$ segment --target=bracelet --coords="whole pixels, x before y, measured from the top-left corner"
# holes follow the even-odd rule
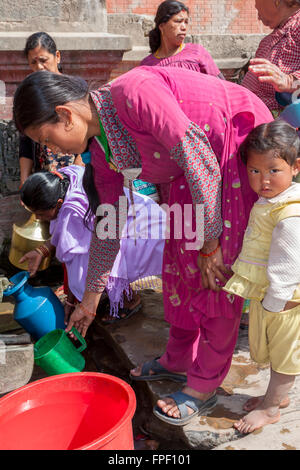
[[[84,313],[88,315],[93,316],[95,317],[96,315],[96,313],[91,312],[84,307],[82,303],[80,303],[80,307],[83,311]]]
[[[214,255],[216,253],[220,246],[220,242],[218,242],[218,244],[216,248],[212,252],[208,253],[202,253],[200,249],[199,254],[199,255],[203,257],[210,257]]]
[[[35,248],[35,252],[36,251],[40,254],[45,258],[49,256],[50,256],[50,252],[46,246],[44,245],[40,245],[39,247]]]
[[[71,307],[77,307],[75,306],[77,305],[73,304],[67,300],[65,300],[65,304]]]
[[[39,248],[35,248],[34,251],[35,251],[43,257],[44,257],[44,256],[42,252]]]

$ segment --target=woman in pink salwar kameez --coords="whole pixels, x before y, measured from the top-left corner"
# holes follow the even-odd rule
[[[131,378],[137,380],[170,379],[187,382],[182,391],[159,400],[154,411],[159,418],[176,425],[183,425],[192,417],[202,413],[216,404],[216,388],[221,385],[229,369],[236,341],[241,313],[242,301],[221,291],[220,287],[229,275],[229,269],[239,253],[250,209],[256,198],[255,193],[249,187],[246,170],[238,156],[238,147],[251,130],[260,123],[272,121],[271,113],[256,96],[243,87],[203,74],[180,68],[138,67],[123,75],[111,83],[90,93],[78,78],[39,73],[28,76],[16,91],[14,103],[14,115],[17,128],[32,138],[73,152],[82,153],[90,142],[95,185],[101,203],[117,204],[122,191],[122,175],[130,170],[140,169],[139,178],[154,183],[171,183],[169,206],[175,205],[191,215],[183,217],[182,237],[178,236],[178,225],[182,218],[176,216],[176,227],[170,227],[170,236],[165,245],[163,265],[163,285],[165,316],[170,325],[170,337],[162,357],[131,371]],[[119,246],[119,240],[100,239],[95,235],[92,239],[90,250],[88,281],[82,301],[71,316],[67,330],[74,326],[84,334],[91,323]],[[201,219],[197,210],[204,207],[204,244],[195,234],[196,225]],[[94,135],[107,139],[106,154],[99,152]],[[43,110],[34,93],[43,93]],[[118,170],[109,170],[107,160]]]
[[[144,58],[140,65],[145,66],[172,66],[185,68],[207,74],[224,78],[210,54],[202,45],[194,43],[184,43],[188,31],[189,19],[189,9],[182,2],[166,0],[159,5],[154,20],[155,26],[149,33],[149,46],[152,53]]]

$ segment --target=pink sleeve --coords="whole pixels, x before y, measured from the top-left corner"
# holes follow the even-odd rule
[[[115,101],[119,103],[118,112],[120,119],[134,137],[134,133],[142,140],[142,134],[149,134],[166,149],[183,171],[189,186],[194,204],[204,205],[205,235],[206,240],[218,238],[222,230],[221,209],[221,174],[218,161],[206,136],[201,128],[189,120],[178,104],[175,94],[175,85],[171,80],[169,82],[159,79],[154,73],[149,80],[143,79],[143,75],[139,74],[136,78],[134,87],[128,79],[117,93],[123,93],[123,99]],[[141,155],[143,163],[147,157],[147,147]],[[145,78],[150,76],[145,73]]]
[[[199,45],[198,44],[199,50],[199,65],[201,72],[210,75],[218,77],[218,76],[222,75],[214,60],[208,50],[206,50],[203,46]]]

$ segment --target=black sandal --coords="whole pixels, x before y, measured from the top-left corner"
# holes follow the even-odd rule
[[[112,318],[109,320],[101,320],[102,324],[106,325],[110,325],[128,319],[140,310],[142,306],[142,305],[141,301],[137,306],[131,309],[127,308],[121,308],[119,309],[118,316],[114,317],[110,317]]]

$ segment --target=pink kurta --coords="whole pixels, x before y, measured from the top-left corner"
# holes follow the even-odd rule
[[[273,120],[270,112],[256,96],[242,87],[210,76],[179,68],[138,67],[120,77],[111,84],[111,100],[107,120],[99,102],[100,90],[92,95],[106,131],[109,143],[119,169],[142,166],[141,180],[157,183],[172,182],[169,203],[190,204],[205,203],[205,225],[204,230],[206,239],[220,237],[225,264],[229,266],[233,263],[241,247],[242,240],[251,207],[256,198],[249,186],[245,168],[237,155],[239,145],[254,126]],[[197,267],[198,250],[185,250],[186,239],[176,240],[170,239],[165,248],[163,277],[166,320],[176,327],[193,329],[199,326],[201,316],[233,318],[240,314],[241,302],[225,294],[202,289],[200,272]],[[110,137],[115,131],[110,127],[116,116],[111,109],[112,103],[117,114],[117,125],[120,129],[119,139]],[[107,195],[98,184],[101,202],[106,202]],[[219,193],[219,171],[222,177],[222,197]],[[129,140],[129,145],[121,146],[125,135]]]
[[[143,66],[172,66],[184,68],[195,71],[215,76],[219,76],[221,73],[210,54],[204,47],[199,44],[186,43],[183,50],[174,55],[170,57],[160,59],[155,57],[153,53],[143,59],[140,65]]]

